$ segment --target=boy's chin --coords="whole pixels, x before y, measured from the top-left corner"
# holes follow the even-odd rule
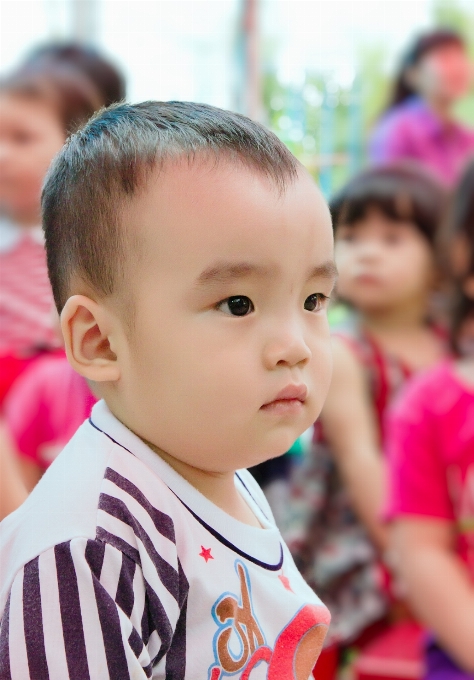
[[[279,437],[280,441],[273,443],[273,445],[261,449],[255,453],[255,457],[253,461],[248,463],[245,467],[252,467],[254,466],[285,454],[290,450],[300,435],[301,434],[295,434],[294,436],[284,437]]]

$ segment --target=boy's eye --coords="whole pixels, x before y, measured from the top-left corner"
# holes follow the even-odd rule
[[[232,296],[219,303],[218,308],[225,313],[237,316],[245,316],[255,310],[252,301],[246,296]]]
[[[307,297],[304,304],[304,309],[311,312],[315,311],[319,311],[323,308],[325,303],[328,298],[324,295],[320,293],[316,293]]]

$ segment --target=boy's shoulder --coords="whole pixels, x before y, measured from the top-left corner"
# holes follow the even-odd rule
[[[192,677],[221,677],[222,673],[234,674],[235,662],[228,634],[232,627],[243,631],[241,669],[248,671],[263,659],[274,664],[276,674],[285,660],[282,676],[287,677],[300,643],[311,630],[307,642],[308,670],[313,667],[329,621],[328,611],[301,577],[276,526],[263,493],[248,471],[236,471],[234,484],[260,521],[261,528],[241,523],[208,500],[123,425],[99,402],[93,409],[90,421],[85,422],[45,475],[26,503],[0,526],[2,557],[0,616],[10,627],[10,645],[17,637],[16,621],[28,620],[29,612],[44,612],[30,623],[45,622],[41,629],[46,649],[54,649],[54,659],[69,658],[76,664],[76,621],[82,621],[85,646],[97,651],[96,639],[110,629],[116,637],[113,649],[106,645],[97,652],[115,659],[133,660],[133,669],[155,668],[156,678],[168,677],[168,664],[178,665],[184,679],[184,667],[192,669]],[[63,628],[64,648],[59,650],[57,630]]]
[[[79,536],[94,538],[96,531],[96,519],[100,489],[113,443],[101,442],[87,420],[79,429],[44,475],[38,484],[23,504],[0,523],[0,611],[2,611],[10,586],[17,572],[33,558],[54,546]]]
[[[84,422],[45,474],[23,505],[0,524],[0,613],[4,607],[12,582],[25,565],[57,546],[79,539],[102,542],[122,552],[138,564],[157,552],[177,571],[179,556],[188,553],[190,533],[196,534],[197,528],[216,537],[220,544],[238,555],[248,557],[258,564],[279,563],[281,559],[281,542],[269,506],[259,486],[247,470],[236,472],[236,483],[263,524],[274,529],[264,532],[257,545],[254,528],[246,527],[223,512],[216,512],[217,508],[169,466],[111,414],[103,401],[94,406],[90,419]]]
[[[10,587],[17,573],[34,558],[61,544],[80,538],[114,543],[117,532],[104,530],[109,516],[116,524],[123,524],[127,513],[131,518],[130,501],[135,498],[138,505],[147,505],[146,496],[141,488],[143,479],[150,485],[150,471],[142,462],[116,441],[94,424],[94,412],[100,422],[102,413],[108,410],[102,401],[93,412],[93,416],[84,422],[47,471],[25,502],[0,524],[0,613],[3,609]],[[160,494],[164,501],[168,490],[156,477],[152,483],[160,488]],[[164,534],[173,532],[171,519],[165,520],[163,515],[162,526]],[[115,540],[115,548],[120,544]]]

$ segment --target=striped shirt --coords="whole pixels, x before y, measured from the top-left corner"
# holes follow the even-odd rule
[[[236,487],[260,521],[262,529],[235,520],[203,496],[113,416],[102,400],[45,474],[26,502],[0,524],[0,680],[126,680],[151,678],[173,680],[217,680],[230,676],[244,680],[307,680],[319,654],[329,622],[328,611],[299,574],[275,524],[261,490],[246,470],[235,475]]]
[[[0,355],[20,353],[38,347],[57,347],[59,343],[53,315],[54,304],[47,269],[42,228],[22,229],[3,218],[0,222]]]

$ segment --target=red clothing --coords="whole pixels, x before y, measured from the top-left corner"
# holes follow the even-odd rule
[[[46,256],[40,228],[32,229],[21,229],[2,219],[0,225],[0,356],[10,355],[23,356],[39,348],[57,347],[59,343],[54,318],[54,303],[47,271]]]
[[[389,404],[406,380],[412,376],[412,370],[397,358],[383,351],[380,345],[368,334],[359,330],[353,335],[346,333],[336,333],[335,335],[345,341],[351,348],[364,368],[369,383],[370,393],[376,414],[382,440],[384,433],[384,419],[386,410]]]
[[[306,581],[318,593],[331,611],[332,621],[327,638],[327,645],[344,646],[351,644],[370,626],[385,619],[389,605],[389,597],[386,585],[387,577],[381,567],[378,554],[366,530],[354,512],[352,502],[320,423],[316,421],[311,449],[293,473],[286,520],[281,530]],[[409,371],[397,358],[388,354],[354,322],[352,328],[337,333],[350,347],[363,367],[369,387],[371,400],[377,412],[381,426],[386,408],[408,377]]]
[[[390,467],[390,489],[388,512],[390,518],[407,515],[444,519],[456,524],[458,536],[458,553],[466,564],[474,581],[474,386],[465,385],[457,375],[454,363],[447,361],[414,379],[393,406],[387,422],[387,449]]]
[[[90,416],[91,409],[96,399],[90,391],[85,379],[73,370],[63,355],[50,355],[37,359],[34,363],[17,381],[11,390],[5,402],[5,417],[14,441],[20,454],[36,463],[42,470],[47,468],[83,422]]]

